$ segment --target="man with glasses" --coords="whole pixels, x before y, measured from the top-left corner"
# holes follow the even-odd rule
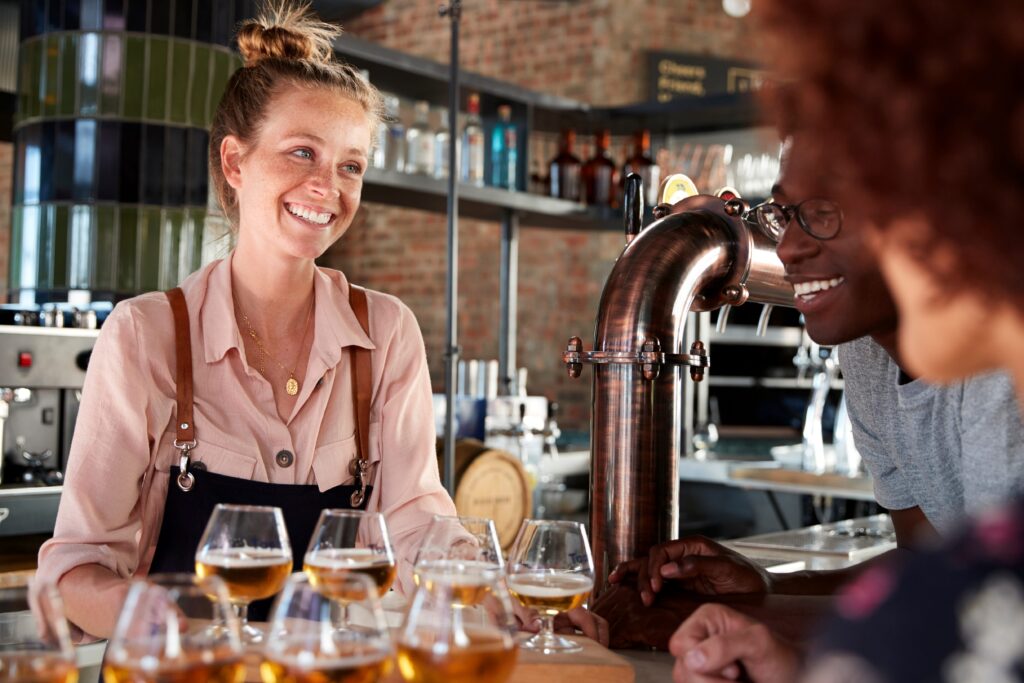
[[[876,500],[890,512],[899,548],[905,549],[953,530],[960,519],[1024,490],[1024,433],[1011,380],[1003,373],[989,374],[948,386],[935,386],[910,377],[900,369],[896,339],[897,311],[877,263],[864,241],[855,210],[822,198],[796,199],[787,195],[784,176],[772,189],[772,200],[754,208],[747,217],[778,242],[777,252],[786,269],[786,278],[794,287],[794,306],[803,314],[808,335],[821,345],[836,345],[845,382],[847,406],[855,443],[873,480]],[[865,566],[829,571],[806,571],[774,575],[727,548],[704,537],[694,536],[652,547],[647,557],[620,564],[608,579],[613,583],[632,584],[632,573],[643,604],[651,607],[667,582],[707,597],[738,594],[829,595]],[[611,622],[612,642],[624,644],[642,629],[616,627],[613,615],[594,608]],[[782,622],[790,617],[779,613],[768,620],[792,634],[801,631],[804,625]],[[810,621],[814,610],[794,618]]]

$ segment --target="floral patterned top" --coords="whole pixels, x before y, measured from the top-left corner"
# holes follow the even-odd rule
[[[841,593],[836,602],[837,615],[817,642],[804,681],[866,681],[871,682],[922,681],[951,683],[1024,681],[1024,499],[1017,499],[1013,504],[981,514],[970,526],[942,548],[905,556],[867,570]]]

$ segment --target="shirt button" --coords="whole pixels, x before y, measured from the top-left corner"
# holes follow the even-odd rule
[[[289,450],[280,450],[275,457],[276,463],[279,467],[284,468],[290,467],[294,461],[294,456]]]

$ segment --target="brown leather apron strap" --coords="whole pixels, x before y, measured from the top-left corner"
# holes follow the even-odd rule
[[[187,306],[183,291],[178,287],[165,292],[170,304],[174,321],[175,337],[176,391],[176,438],[173,446],[181,452],[180,472],[177,483],[183,491],[191,490],[195,478],[187,471],[189,454],[196,444],[193,417],[193,380],[190,326]]]
[[[357,445],[358,453],[350,468],[359,490],[352,495],[352,503],[355,508],[361,505],[365,494],[369,465],[369,416],[372,397],[371,350],[354,345],[350,347],[352,366],[353,399],[355,408]],[[350,305],[364,332],[370,337],[367,297],[364,289],[350,284]]]

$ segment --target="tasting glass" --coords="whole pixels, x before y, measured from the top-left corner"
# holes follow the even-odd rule
[[[246,643],[260,643],[264,633],[248,623],[247,616],[249,602],[271,597],[280,591],[292,569],[292,551],[281,508],[274,507],[218,504],[210,518],[195,555],[196,574],[202,577],[217,576],[225,582],[228,594],[241,623],[242,637]]]
[[[593,587],[594,575],[592,555],[586,531],[582,524],[568,521],[524,520],[511,551],[507,567],[507,583],[510,594],[525,607],[537,610],[543,619],[541,631],[521,644],[523,648],[538,651],[544,654],[578,652],[583,648],[570,639],[557,635],[553,629],[554,618],[559,614],[584,605]]]
[[[233,611],[225,582],[214,576],[204,578],[189,574],[157,574],[133,581],[105,654],[103,676],[104,683],[155,683],[165,681],[208,681],[212,683],[236,683],[244,677],[243,649],[238,620]]]
[[[26,588],[0,588],[0,603],[17,604],[25,609],[0,613],[0,683],[22,683],[27,681],[43,683],[75,683],[78,678],[75,656],[60,596],[54,587],[46,586],[39,591],[34,612],[27,610]]]
[[[414,580],[417,585],[443,576],[445,580],[459,587],[455,592],[455,597],[463,604],[474,604],[484,598],[496,578],[501,578],[504,573],[504,562],[494,523],[488,518],[435,515],[425,533],[414,562]]]
[[[373,581],[382,597],[390,588],[397,573],[395,559],[383,514],[358,510],[327,509],[322,511],[304,558],[303,568],[313,586],[331,596],[335,591],[333,582],[352,573],[364,574]]]
[[[292,683],[322,681],[337,681],[347,683],[374,683],[390,672],[393,653],[390,633],[380,603],[378,586],[369,576],[353,572],[332,579],[333,595],[329,596],[314,586],[308,575],[299,573],[290,577],[272,609],[267,642],[262,648],[261,678],[264,683]],[[347,607],[346,624],[340,622],[341,614],[337,609],[337,600],[343,600]]]
[[[493,583],[487,587],[486,597],[475,604],[465,602],[459,575],[440,573],[420,583],[411,598],[403,624],[397,637],[397,664],[402,678],[409,683],[504,683],[512,673],[516,661],[515,622],[511,601],[500,575],[495,575]]]

